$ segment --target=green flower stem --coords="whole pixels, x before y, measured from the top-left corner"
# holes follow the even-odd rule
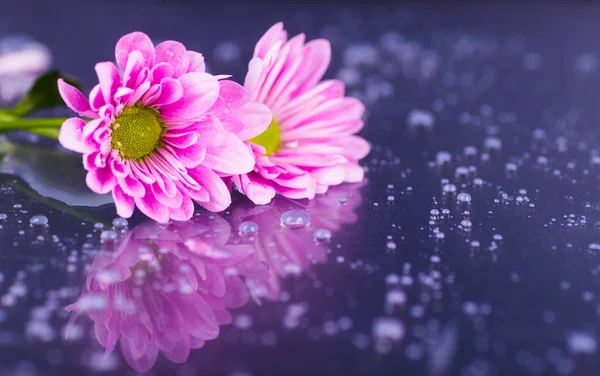
[[[0,132],[16,130],[21,130],[30,131],[33,129],[39,129],[43,128],[48,129],[59,129],[66,118],[39,118],[25,119],[11,118],[3,117],[3,113],[0,117]]]

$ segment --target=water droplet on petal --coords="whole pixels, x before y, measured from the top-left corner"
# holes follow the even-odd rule
[[[241,236],[252,235],[258,233],[259,229],[259,228],[258,224],[252,221],[245,221],[240,224],[238,229]]]
[[[317,229],[314,233],[314,237],[316,241],[321,242],[326,242],[330,240],[332,235],[330,231],[326,229]]]
[[[126,230],[128,226],[128,222],[126,219],[122,218],[118,217],[120,218],[115,218],[112,222],[113,228],[116,230],[122,231]]]
[[[282,214],[280,221],[281,225],[287,228],[291,229],[295,229],[302,228],[306,226],[310,223],[310,217],[308,213],[304,211],[296,209],[292,209]]]
[[[102,243],[115,241],[118,237],[118,233],[116,231],[112,230],[106,230],[101,233],[100,238]]]

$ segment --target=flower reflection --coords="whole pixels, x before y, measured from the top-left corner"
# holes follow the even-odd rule
[[[248,302],[250,294],[256,299],[276,300],[280,293],[280,277],[302,273],[314,263],[326,261],[327,245],[314,240],[315,229],[326,229],[334,233],[344,224],[356,221],[355,210],[361,201],[358,188],[364,184],[333,186],[327,194],[306,202],[277,198],[270,205],[257,207],[243,198],[232,206],[230,222],[214,213],[200,212],[187,222],[179,222],[163,225],[153,222],[147,222],[124,234],[113,244],[105,245],[97,254],[91,266],[83,292],[79,299],[66,309],[74,311],[71,322],[81,313],[86,313],[94,321],[96,339],[108,352],[112,352],[118,343],[125,359],[136,371],[144,372],[152,368],[160,351],[171,361],[181,363],[187,359],[191,349],[202,347],[206,341],[218,337],[220,325],[231,323],[230,309],[241,307]],[[280,225],[280,215],[291,209],[305,209],[311,218],[311,225],[298,229],[287,229]],[[258,233],[253,236],[237,235],[238,224],[249,219],[259,225]]]

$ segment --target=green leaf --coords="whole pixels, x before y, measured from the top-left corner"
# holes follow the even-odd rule
[[[57,83],[58,79],[61,78],[70,84],[81,90],[81,86],[75,78],[63,74],[57,70],[51,70],[39,77],[22,100],[9,111],[14,117],[21,117],[38,110],[45,109],[54,108],[65,104],[59,93]]]

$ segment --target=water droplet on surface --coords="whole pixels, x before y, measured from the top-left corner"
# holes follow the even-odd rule
[[[100,238],[102,243],[115,241],[118,237],[118,233],[116,231],[112,230],[106,230],[101,233]]]
[[[332,236],[331,232],[329,230],[325,229],[317,229],[314,233],[314,239],[318,242],[326,242],[330,240]]]
[[[259,232],[259,228],[258,224],[252,221],[243,221],[239,226],[238,230],[240,235],[242,236],[253,235]]]
[[[280,220],[281,225],[289,229],[295,229],[302,228],[306,226],[310,223],[310,217],[308,213],[302,210],[294,209],[286,212],[281,215]]]
[[[442,188],[444,194],[447,195],[453,195],[457,190],[456,186],[453,184],[445,184]]]
[[[7,219],[8,215],[7,217],[7,214],[3,213],[0,213],[0,220],[4,220]]]
[[[502,142],[499,138],[491,136],[488,136],[484,141],[484,145],[487,150],[494,151],[500,150],[502,146]]]
[[[30,218],[30,222],[31,226],[39,228],[42,228],[48,226],[48,218],[43,215],[36,215]]]
[[[103,230],[105,226],[104,225],[104,224],[100,222],[96,222],[98,223],[95,223],[93,227],[95,228],[93,229],[100,231],[98,230]]]
[[[416,127],[433,128],[435,120],[433,114],[430,112],[422,110],[414,110],[409,113],[408,122],[408,127]]]
[[[472,226],[472,222],[469,220],[465,220],[467,219],[463,220],[462,220],[460,224],[461,224],[462,229],[467,231],[471,230]]]
[[[116,230],[122,231],[126,230],[128,226],[128,222],[126,219],[118,217],[119,218],[115,218],[112,222],[113,228]]]
[[[447,163],[450,163],[452,159],[452,157],[450,153],[446,151],[441,151],[436,154],[436,162],[438,166],[442,166]]]
[[[467,204],[471,202],[471,195],[467,193],[463,192],[462,192],[457,195],[457,200],[460,204],[461,203]]]
[[[348,200],[344,197],[340,197],[338,200],[339,203],[341,204],[345,204],[347,201]]]

